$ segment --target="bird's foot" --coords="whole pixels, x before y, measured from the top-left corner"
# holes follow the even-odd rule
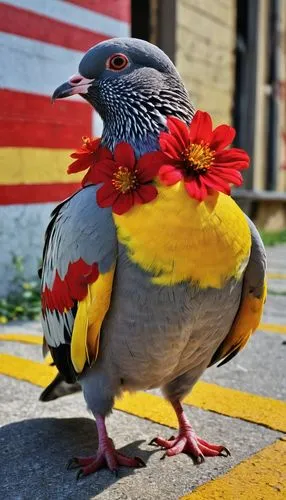
[[[153,444],[161,447],[166,450],[166,451],[162,458],[166,456],[173,456],[181,453],[185,453],[191,456],[196,464],[204,463],[205,457],[224,456],[230,455],[229,450],[224,446],[209,443],[197,436],[188,420],[181,404],[178,400],[171,403],[177,415],[179,426],[179,433],[177,437],[173,436],[168,440],[158,437],[152,440],[150,444]]]
[[[182,429],[177,437],[172,436],[169,440],[158,437],[152,440],[150,444],[156,445],[166,450],[165,454],[162,457],[163,460],[166,456],[173,456],[181,453],[185,453],[191,456],[197,465],[205,461],[205,457],[224,456],[230,455],[229,450],[224,446],[209,443],[206,441],[198,437],[192,429]]]
[[[75,469],[79,469],[77,475],[77,479],[95,472],[102,468],[106,467],[116,475],[117,475],[119,466],[132,467],[144,467],[145,464],[141,458],[137,457],[131,458],[124,455],[115,449],[113,442],[110,437],[103,447],[98,449],[97,454],[89,457],[80,457],[72,458],[68,463],[67,468],[68,470]]]

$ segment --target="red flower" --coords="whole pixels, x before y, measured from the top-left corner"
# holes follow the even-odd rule
[[[96,167],[90,170],[86,177],[88,181],[93,184],[98,184],[103,183],[103,185],[97,192],[97,202],[100,207],[112,207],[113,212],[119,216],[125,213],[134,205],[148,203],[157,197],[157,188],[150,183],[157,174],[162,161],[163,156],[160,152],[146,153],[136,162],[134,151],[130,145],[126,143],[120,143],[115,148],[114,155],[114,159],[107,157],[96,163]]]
[[[77,158],[74,162],[69,165],[67,173],[70,174],[82,171],[92,166],[97,159],[97,154],[100,148],[100,143],[101,139],[97,138],[91,139],[87,137],[82,137],[83,143],[80,149],[79,149],[74,153],[70,154],[71,158]]]
[[[168,117],[167,122],[169,133],[162,132],[159,139],[161,150],[166,154],[164,164],[159,170],[159,178],[164,185],[172,185],[183,179],[188,194],[199,201],[203,200],[214,190],[230,194],[230,184],[241,185],[243,179],[239,170],[249,167],[249,157],[245,151],[237,148],[224,149],[233,142],[235,135],[235,130],[227,125],[220,125],[212,131],[212,121],[209,113],[197,111],[189,127],[182,121],[174,117]]]

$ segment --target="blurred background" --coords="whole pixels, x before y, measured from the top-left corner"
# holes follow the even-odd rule
[[[196,106],[211,113],[216,125],[223,122],[233,124],[237,131],[235,145],[247,150],[252,159],[252,168],[245,172],[244,188],[234,191],[234,196],[242,207],[255,221],[261,230],[273,232],[283,239],[286,233],[286,39],[286,0],[21,0],[3,0],[0,5],[1,89],[0,127],[1,157],[0,182],[0,236],[1,240],[0,269],[0,322],[23,316],[29,311],[28,317],[35,317],[39,308],[36,271],[41,255],[44,231],[51,211],[56,204],[76,190],[81,176],[67,176],[66,169],[70,161],[69,154],[80,145],[82,135],[93,136],[101,134],[101,120],[81,98],[74,98],[51,105],[50,97],[56,87],[77,71],[78,63],[87,49],[98,42],[114,36],[130,36],[146,39],[160,46],[176,64]],[[9,309],[12,299],[13,309]]]

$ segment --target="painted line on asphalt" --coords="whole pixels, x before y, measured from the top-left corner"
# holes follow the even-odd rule
[[[272,500],[286,498],[286,485],[285,481],[286,473],[286,441],[282,439],[277,441],[235,466],[227,473],[222,476],[210,481],[184,496],[179,500],[216,500],[220,499],[239,500],[259,500],[263,499]]]
[[[43,341],[43,337],[38,335],[26,334],[10,333],[6,333],[8,334],[0,334],[0,340],[4,341],[8,341],[24,343],[42,345]]]
[[[286,432],[286,402],[243,392],[200,381],[195,386],[191,395],[184,400],[186,404],[231,417],[238,418],[282,432]],[[125,393],[123,397],[116,401],[115,409],[171,427],[177,428],[177,421],[174,412],[169,403],[159,396],[142,392],[138,392],[134,394]],[[0,354],[0,373],[21,380],[43,387],[47,386],[53,379],[57,372],[56,368],[48,365],[6,354]]]
[[[0,335],[0,341],[5,341],[25,343],[32,344],[42,345],[42,341],[43,337],[41,335],[37,335],[18,333],[5,333]],[[286,334],[286,326],[282,325],[276,324],[261,323],[258,328],[258,330],[270,333]]]
[[[261,323],[258,328],[258,330],[263,330],[261,331],[267,332],[281,334],[286,334],[286,326],[284,325],[275,324]]]
[[[268,279],[286,280],[286,274],[282,273],[272,272],[268,272],[267,275]]]
[[[16,356],[0,353],[0,373],[14,378],[28,382],[41,387],[45,387],[51,382],[58,372],[56,367],[51,366]]]
[[[199,381],[193,389],[191,394],[184,399],[184,403],[195,406],[199,408],[235,418],[239,418],[251,422],[262,425],[271,429],[278,430],[282,432],[286,432],[286,402],[280,400],[254,394],[202,381]]]

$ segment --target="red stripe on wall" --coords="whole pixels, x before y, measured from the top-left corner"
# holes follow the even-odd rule
[[[131,18],[131,0],[64,0],[67,2],[72,3],[79,6],[108,16],[113,17],[119,20],[130,22]]]
[[[21,184],[17,185],[0,185],[0,205],[25,204],[58,202],[63,200],[71,195],[80,188],[80,184],[76,183],[61,183],[57,184],[43,184],[25,185]]]
[[[64,101],[56,101],[53,105],[49,97],[7,90],[0,90],[0,100],[1,104],[0,117],[0,147],[31,147],[68,148],[74,149],[80,145],[82,136],[86,135],[91,137],[92,131],[92,108],[86,102]]]
[[[88,49],[99,42],[111,38],[105,35],[87,30],[71,25],[19,8],[2,4],[0,7],[0,31],[6,32],[57,45],[85,52]]]

